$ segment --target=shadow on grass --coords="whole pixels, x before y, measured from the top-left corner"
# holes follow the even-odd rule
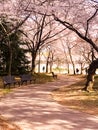
[[[81,91],[81,90],[85,85],[86,79],[84,75],[79,82],[77,82],[74,84],[68,86],[64,86],[61,88],[60,88],[53,90],[52,95],[53,97],[57,102],[70,108],[74,108],[74,109],[78,110],[91,114],[98,115],[98,76],[95,76],[95,81],[94,88],[96,91],[87,92],[85,91]]]

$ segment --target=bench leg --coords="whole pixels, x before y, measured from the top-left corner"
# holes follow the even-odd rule
[[[10,90],[10,85],[12,84],[8,84]]]
[[[15,84],[17,83],[14,83],[14,87],[15,89]]]
[[[23,81],[22,80],[21,85],[23,85],[23,83],[26,83],[27,86],[27,81]]]
[[[19,88],[21,84],[21,83],[22,82],[18,82]]]
[[[9,90],[10,88],[10,84],[5,84],[4,85],[4,89],[5,89],[7,85],[8,85]]]
[[[4,83],[4,88],[5,90],[6,86]]]

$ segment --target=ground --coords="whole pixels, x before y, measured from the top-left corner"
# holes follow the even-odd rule
[[[86,80],[85,76],[81,75],[77,75],[74,77],[79,78],[79,81],[69,86],[64,86],[53,91],[52,93],[53,99],[59,103],[68,107],[69,108],[75,109],[80,111],[95,115],[98,115],[98,88],[95,86],[97,86],[97,82],[98,80],[96,77],[96,81],[94,87],[96,87],[96,89],[96,90],[88,92],[87,92],[80,90],[84,87]],[[69,76],[70,79],[73,76]]]
[[[88,122],[89,123],[93,125],[88,127],[94,127],[94,130],[97,130],[98,126],[96,128],[96,123],[95,124],[93,120],[91,123],[91,119],[95,120],[95,122],[97,122],[97,118],[93,117],[90,118],[90,116],[77,112],[79,111],[68,110],[65,108],[71,108],[88,113],[96,115],[98,114],[98,109],[97,111],[98,105],[97,98],[98,92],[91,92],[89,93],[81,91],[81,89],[85,83],[85,77],[79,75],[75,76],[61,75],[57,77],[59,78],[53,82],[44,84],[35,84],[21,87],[16,89],[12,92],[6,95],[5,94],[2,100],[1,98],[0,105],[0,113],[6,117],[8,119],[13,121],[13,123],[3,118],[1,118],[0,123],[0,127],[6,127],[6,130],[20,130],[14,123],[17,124],[17,123],[23,128],[31,123],[31,125],[33,125],[34,130],[39,130],[39,126],[43,128],[48,126],[53,127],[53,129],[57,126],[56,130],[64,129],[65,130],[65,127],[71,127],[75,130],[76,130],[76,128],[74,124],[76,124],[77,128],[77,129],[82,127],[84,128],[89,126],[86,126],[85,121],[89,121]],[[73,117],[79,114],[80,117],[83,117],[79,119],[81,120],[77,120]],[[24,121],[25,124],[21,124],[21,121]],[[54,121],[55,121],[52,125],[50,123]],[[68,122],[68,121],[70,120],[70,126]],[[58,105],[59,102],[62,105]],[[24,117],[26,117],[25,121]],[[61,124],[63,125],[59,125],[59,123]],[[28,129],[30,130],[32,130],[33,129]],[[64,106],[65,106],[67,107],[63,107]],[[47,118],[48,115],[48,120]],[[80,123],[82,122],[83,124]]]

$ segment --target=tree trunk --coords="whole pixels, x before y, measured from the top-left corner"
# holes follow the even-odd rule
[[[72,62],[73,68],[73,74],[75,75],[76,74],[75,70],[75,66]]]
[[[53,62],[51,60],[50,65],[50,72],[52,72],[52,70]]]
[[[11,72],[12,66],[12,51],[11,44],[12,43],[8,42],[9,50],[9,66],[8,71],[8,75],[11,75],[13,73]]]
[[[38,67],[38,73],[40,73],[40,57],[41,59],[40,54],[40,49],[39,52],[39,56]]]
[[[13,73],[11,72],[12,66],[12,50],[10,53],[10,57],[9,66],[8,75],[11,75]]]
[[[89,90],[93,90],[94,80],[94,78],[95,72],[98,67],[98,59],[94,60],[90,65],[88,71],[87,80],[85,86],[82,90],[89,91]]]
[[[82,74],[82,63],[80,63],[80,74]]]
[[[48,66],[49,64],[47,59],[46,66],[46,73],[48,73]]]
[[[68,68],[67,72],[69,75],[70,71],[70,68],[68,63],[67,65],[67,70]]]
[[[83,90],[88,91],[92,91],[93,90],[94,80],[94,74],[88,74],[87,76],[87,80],[84,88],[83,89]]]
[[[46,73],[48,73],[48,68],[49,64],[50,52],[49,50],[49,52],[46,63]]]
[[[36,54],[36,53],[33,52],[32,55],[32,59],[31,68],[31,72],[34,73],[35,67]]]
[[[70,49],[68,45],[68,49],[70,58],[72,64],[73,70],[73,74],[75,75],[76,74],[75,71],[75,66],[71,52],[71,47]]]

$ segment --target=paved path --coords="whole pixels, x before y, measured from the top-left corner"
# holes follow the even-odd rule
[[[98,130],[98,117],[92,116],[91,115],[82,113],[77,111],[71,110],[57,103],[52,99],[51,95],[51,91],[55,88],[62,87],[60,86],[71,84],[75,82],[73,78],[70,78],[72,79],[62,77],[60,80],[58,80],[55,82],[44,84],[39,85],[37,84],[30,85],[27,87],[24,86],[24,89],[20,88],[18,89],[13,93],[8,94],[7,96],[0,101],[0,114],[1,114],[6,117],[10,120],[15,123],[23,129],[21,130]]]

